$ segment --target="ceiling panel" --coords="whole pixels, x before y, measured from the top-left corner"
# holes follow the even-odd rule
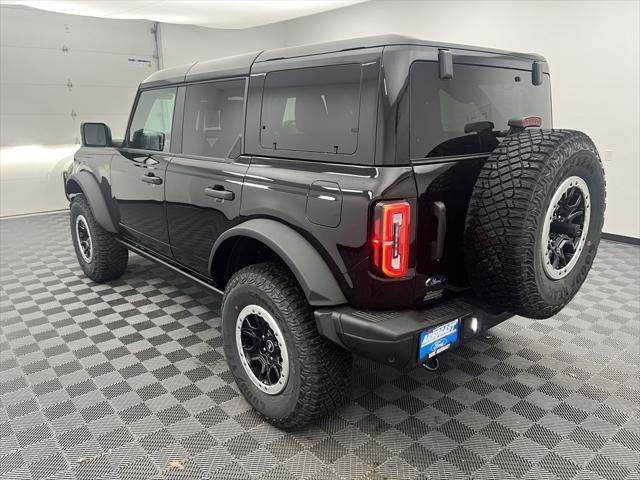
[[[360,3],[367,0],[214,0],[210,1],[194,0],[0,0],[0,4],[17,4],[55,12],[118,19],[143,19],[167,23],[190,24],[213,28],[230,29],[241,29],[274,23]]]

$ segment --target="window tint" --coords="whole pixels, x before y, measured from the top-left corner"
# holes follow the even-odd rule
[[[361,77],[361,66],[357,64],[341,65],[290,70],[268,73],[265,80],[261,122],[261,144],[264,148],[329,153],[352,154],[356,151],[358,135]]]
[[[129,139],[129,147],[160,151],[169,151],[170,147],[171,132],[176,92],[175,88],[144,91],[140,95],[130,128]]]
[[[244,80],[231,80],[192,85],[187,86],[185,104],[182,152],[186,154],[223,158],[227,158],[242,132],[242,118],[244,98]]]
[[[497,146],[495,130],[506,130],[508,119],[527,116],[540,116],[545,127],[551,120],[549,79],[546,75],[542,85],[534,86],[531,82],[531,72],[499,68],[454,64],[454,79],[440,80],[438,64],[434,62],[415,62],[411,69],[410,143],[412,159],[489,152]]]

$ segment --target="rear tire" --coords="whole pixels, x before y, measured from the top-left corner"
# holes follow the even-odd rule
[[[297,430],[338,408],[345,400],[351,369],[351,355],[320,336],[316,327],[313,312],[295,279],[284,267],[270,262],[247,266],[235,273],[227,284],[222,302],[222,325],[227,362],[241,392],[252,406],[273,425],[284,430]],[[261,369],[264,364],[271,374]]]
[[[102,283],[116,279],[123,275],[128,265],[128,250],[116,241],[116,235],[103,229],[96,220],[84,195],[80,194],[73,198],[70,210],[70,219],[71,235],[79,264],[86,275],[95,282]]]
[[[586,278],[597,251],[604,219],[605,201],[605,183],[602,165],[595,146],[588,136],[578,131],[529,129],[504,140],[488,158],[477,179],[467,213],[465,233],[465,259],[470,282],[477,293],[490,304],[501,309],[530,318],[547,318],[558,312],[573,298]],[[572,234],[558,233],[558,229],[572,229]]]

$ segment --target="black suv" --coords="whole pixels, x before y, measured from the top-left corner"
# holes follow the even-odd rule
[[[155,261],[223,295],[221,314],[226,358],[240,391],[268,421],[284,429],[299,428],[342,403],[348,384],[352,352],[400,368],[422,365],[435,370],[439,354],[457,347],[514,314],[535,318],[551,317],[573,297],[587,276],[600,240],[606,191],[600,159],[592,141],[582,132],[552,129],[550,83],[547,62],[539,56],[385,36],[239,55],[155,72],[140,85],[124,140],[113,140],[108,126],[100,123],[82,124],[82,146],[64,177],[66,194],[71,204],[71,234],[81,267],[90,279],[104,283],[125,273],[129,250]]]

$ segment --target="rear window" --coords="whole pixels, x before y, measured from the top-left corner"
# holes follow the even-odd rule
[[[342,154],[353,154],[357,150],[361,83],[361,66],[357,64],[347,64],[280,71],[268,73],[265,80],[261,118],[261,130],[260,141],[263,148],[277,150],[290,150]]]
[[[494,130],[506,130],[508,119],[527,116],[538,116],[542,118],[542,127],[549,127],[551,119],[549,78],[546,74],[542,85],[534,86],[531,82],[531,72],[501,68],[454,64],[454,74],[452,79],[444,80],[439,78],[439,65],[435,62],[416,62],[411,66],[410,85],[411,99],[410,146],[412,159],[491,152],[498,145]]]

